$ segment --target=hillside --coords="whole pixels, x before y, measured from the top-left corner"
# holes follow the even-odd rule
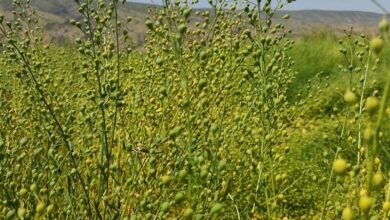
[[[355,31],[359,32],[362,31],[372,33],[375,29],[378,21],[382,15],[374,13],[364,12],[340,11],[327,11],[309,10],[307,11],[288,11],[292,18],[286,23],[289,28],[293,29],[295,35],[307,34],[311,32],[317,32],[330,31],[337,34],[343,33],[343,30],[348,29],[353,26]],[[48,40],[60,42],[67,41],[81,35],[81,32],[69,24],[69,19],[80,18],[76,5],[73,1],[65,0],[31,0],[32,6],[35,7],[41,20],[43,26]],[[133,39],[141,46],[144,41],[144,34],[146,30],[143,22],[148,14],[148,9],[153,6],[145,4],[128,2],[120,10],[120,16],[124,18],[129,16],[133,17],[133,21],[128,29]],[[0,1],[0,13],[7,17],[11,17],[12,5],[7,1]],[[279,12],[276,16],[280,18],[285,12]]]
[[[356,32],[360,32],[373,33],[377,29],[377,25],[378,21],[382,18],[381,14],[366,12],[344,11],[331,11],[309,10],[304,11],[290,11],[289,13],[293,18],[288,21],[291,28],[299,34],[310,32],[318,30],[329,30],[337,34],[343,33],[343,30],[353,27]]]
[[[32,0],[31,4],[35,9],[40,19],[41,24],[44,28],[45,33],[48,40],[60,42],[68,41],[82,34],[78,29],[69,24],[69,19],[81,19],[76,3],[72,0],[71,1],[67,0]],[[131,35],[136,42],[142,43],[144,39],[144,34],[146,30],[144,26],[144,22],[148,9],[151,6],[144,4],[132,3],[128,3],[121,7],[119,13],[121,18],[125,19],[129,16],[133,17],[133,20],[128,28]],[[11,18],[12,16],[12,5],[8,1],[0,1],[0,13],[5,15],[6,17]]]

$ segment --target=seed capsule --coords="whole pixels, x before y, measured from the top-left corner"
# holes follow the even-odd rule
[[[199,80],[199,89],[202,90],[207,84],[207,80],[203,78]]]
[[[383,48],[384,47],[384,43],[382,39],[378,37],[376,37],[372,39],[370,45],[371,49],[375,54],[379,54]]]
[[[164,214],[165,213],[169,210],[171,206],[169,202],[165,202],[164,203],[163,202],[161,206],[161,210]]]
[[[54,206],[55,205],[51,204],[47,207],[46,212],[47,213],[51,213],[53,211],[54,207]]]
[[[385,17],[383,17],[379,24],[379,29],[383,32],[387,32],[389,29],[389,23]]]
[[[359,201],[359,207],[362,212],[367,213],[369,212],[373,204],[373,199],[370,197],[366,196],[362,196]]]
[[[354,212],[353,211],[350,207],[346,207],[346,209],[345,207],[342,213],[342,219],[345,220],[353,220],[354,216]]]
[[[38,202],[38,203],[36,207],[36,212],[40,214],[41,213],[42,213],[45,207],[45,203],[42,201]]]
[[[156,63],[157,65],[161,66],[163,63],[163,59],[161,58],[157,58]]]
[[[5,217],[5,219],[12,219],[16,212],[13,208],[12,210],[8,211]]]
[[[22,219],[24,219],[26,215],[27,210],[24,208],[22,207],[18,209],[18,213],[17,213],[19,218]]]
[[[342,159],[338,159],[334,161],[333,168],[335,173],[338,174],[344,174],[347,168],[347,164],[346,160]]]
[[[23,137],[20,141],[20,146],[25,146],[26,145],[28,141],[26,137]]]
[[[383,203],[383,209],[386,213],[387,212],[390,210],[390,202],[387,201]]]
[[[21,197],[23,197],[27,194],[28,190],[24,188],[23,187],[20,191],[19,189],[18,195]]]
[[[373,133],[375,133],[373,129],[369,126],[370,127],[367,127],[364,131],[363,135],[365,140],[367,141],[371,141],[373,138],[375,134]]]
[[[207,58],[208,54],[206,51],[202,51],[199,56],[201,60],[205,60]]]
[[[166,185],[170,182],[171,178],[170,176],[164,176],[162,177],[161,178],[161,182],[160,180],[161,185]]]
[[[179,178],[182,180],[185,179],[188,173],[187,170],[183,169],[184,170],[180,170],[178,176],[179,174]]]
[[[185,34],[187,30],[187,29],[186,25],[183,24],[179,26],[179,31],[181,34]]]
[[[35,192],[37,188],[37,185],[35,183],[30,186],[30,190],[33,192]]]
[[[376,186],[380,186],[383,182],[384,178],[382,174],[379,172],[377,173],[373,176],[373,177],[372,181],[375,187]]]
[[[215,214],[221,211],[222,211],[223,207],[224,206],[220,203],[217,203],[211,208],[210,213],[211,215]]]
[[[178,204],[179,203],[183,201],[185,197],[184,193],[180,192],[178,192],[175,196],[175,200]]]
[[[370,220],[380,220],[379,216],[377,215],[375,215],[371,217]]]
[[[355,103],[356,103],[357,99],[356,95],[350,90],[347,90],[345,94],[344,95],[344,99],[347,104],[351,105]]]
[[[175,128],[171,130],[170,130],[169,134],[168,134],[170,138],[175,138],[180,134],[181,130],[181,128],[179,127],[177,127]]]
[[[379,100],[375,97],[371,97],[367,98],[365,105],[367,112],[370,112],[368,113],[373,114],[377,112],[380,106],[380,104]]]
[[[148,29],[152,30],[153,28],[153,22],[151,20],[147,20],[145,23],[145,25],[146,25]]]
[[[189,17],[192,11],[192,9],[190,8],[186,9],[183,11],[183,13],[184,17],[187,18]]]
[[[193,215],[194,212],[193,209],[189,208],[186,208],[184,211],[183,215],[184,219],[191,219]]]

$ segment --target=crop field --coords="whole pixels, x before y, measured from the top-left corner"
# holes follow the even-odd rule
[[[389,24],[386,17],[378,21],[376,33],[360,33],[348,28],[342,36],[325,33],[293,36],[294,31],[282,21],[295,19],[282,9],[295,1],[268,0],[242,1],[209,0],[209,10],[192,8],[197,1],[164,0],[164,6],[150,8],[143,25],[147,31],[143,46],[139,48],[128,32],[134,19],[118,10],[127,2],[115,0],[68,0],[78,11],[78,16],[67,22],[79,30],[79,35],[67,44],[48,42],[38,14],[28,0],[7,0],[12,11],[0,15],[0,219],[140,219],[264,219],[275,220],[302,219],[389,220],[390,202],[390,58]],[[284,13],[283,17],[274,19],[276,13]]]

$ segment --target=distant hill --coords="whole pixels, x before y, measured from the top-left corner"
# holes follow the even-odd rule
[[[374,13],[366,12],[338,11],[329,11],[305,10],[303,11],[296,11],[280,12],[276,14],[276,19],[284,22],[289,28],[293,29],[295,35],[300,35],[312,32],[331,31],[337,34],[342,33],[344,29],[348,29],[353,26],[356,32],[364,31],[372,34],[376,29],[378,22],[383,15]],[[76,37],[81,36],[81,32],[68,23],[70,19],[82,19],[73,0],[31,0],[31,4],[35,8],[39,16],[45,31],[47,39],[59,42],[72,40]],[[146,29],[144,23],[145,19],[148,15],[148,9],[155,6],[145,4],[129,2],[120,7],[119,14],[124,19],[129,16],[133,17],[133,21],[129,27],[130,33],[133,39],[141,46],[144,41]],[[0,13],[12,19],[12,9],[11,0],[0,0]],[[292,18],[287,21],[281,20],[282,14],[289,13]]]
[[[72,0],[31,0],[31,6],[34,7],[38,15],[42,26],[48,40],[60,42],[72,40],[83,35],[80,31],[69,23],[69,19],[77,19],[81,20],[82,18],[78,10],[77,4]],[[140,44],[144,41],[146,29],[144,22],[148,13],[148,9],[153,6],[149,5],[136,3],[126,3],[125,5],[121,5],[119,9],[119,16],[124,20],[129,16],[133,17],[133,20],[128,28],[133,39]],[[0,0],[0,13],[4,15],[8,18],[12,18],[12,7],[11,0]]]
[[[375,13],[367,12],[345,11],[332,11],[310,10],[306,10],[302,11],[292,11],[288,12],[292,18],[288,21],[287,25],[291,26],[298,34],[321,30],[328,30],[333,32],[337,34],[343,33],[344,30],[353,27],[355,32],[364,32],[368,34],[372,34],[376,32],[378,24],[381,19],[383,15]]]

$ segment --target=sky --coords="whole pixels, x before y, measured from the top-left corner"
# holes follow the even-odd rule
[[[369,0],[297,0],[285,9],[297,10],[298,9],[314,9],[335,10],[344,10],[361,11],[382,12],[374,3]],[[381,3],[385,8],[390,9],[390,2],[387,0],[377,0],[377,2]]]
[[[382,13],[382,11],[374,4],[369,0],[297,0],[288,6],[283,9],[290,10],[316,9],[323,10],[341,10],[362,11],[377,12]],[[377,0],[377,2],[381,3],[386,9],[390,10],[390,0]],[[147,3],[153,3],[157,4],[161,2],[161,0],[131,0],[131,1]],[[206,0],[200,0],[199,7],[207,7],[208,4]]]

